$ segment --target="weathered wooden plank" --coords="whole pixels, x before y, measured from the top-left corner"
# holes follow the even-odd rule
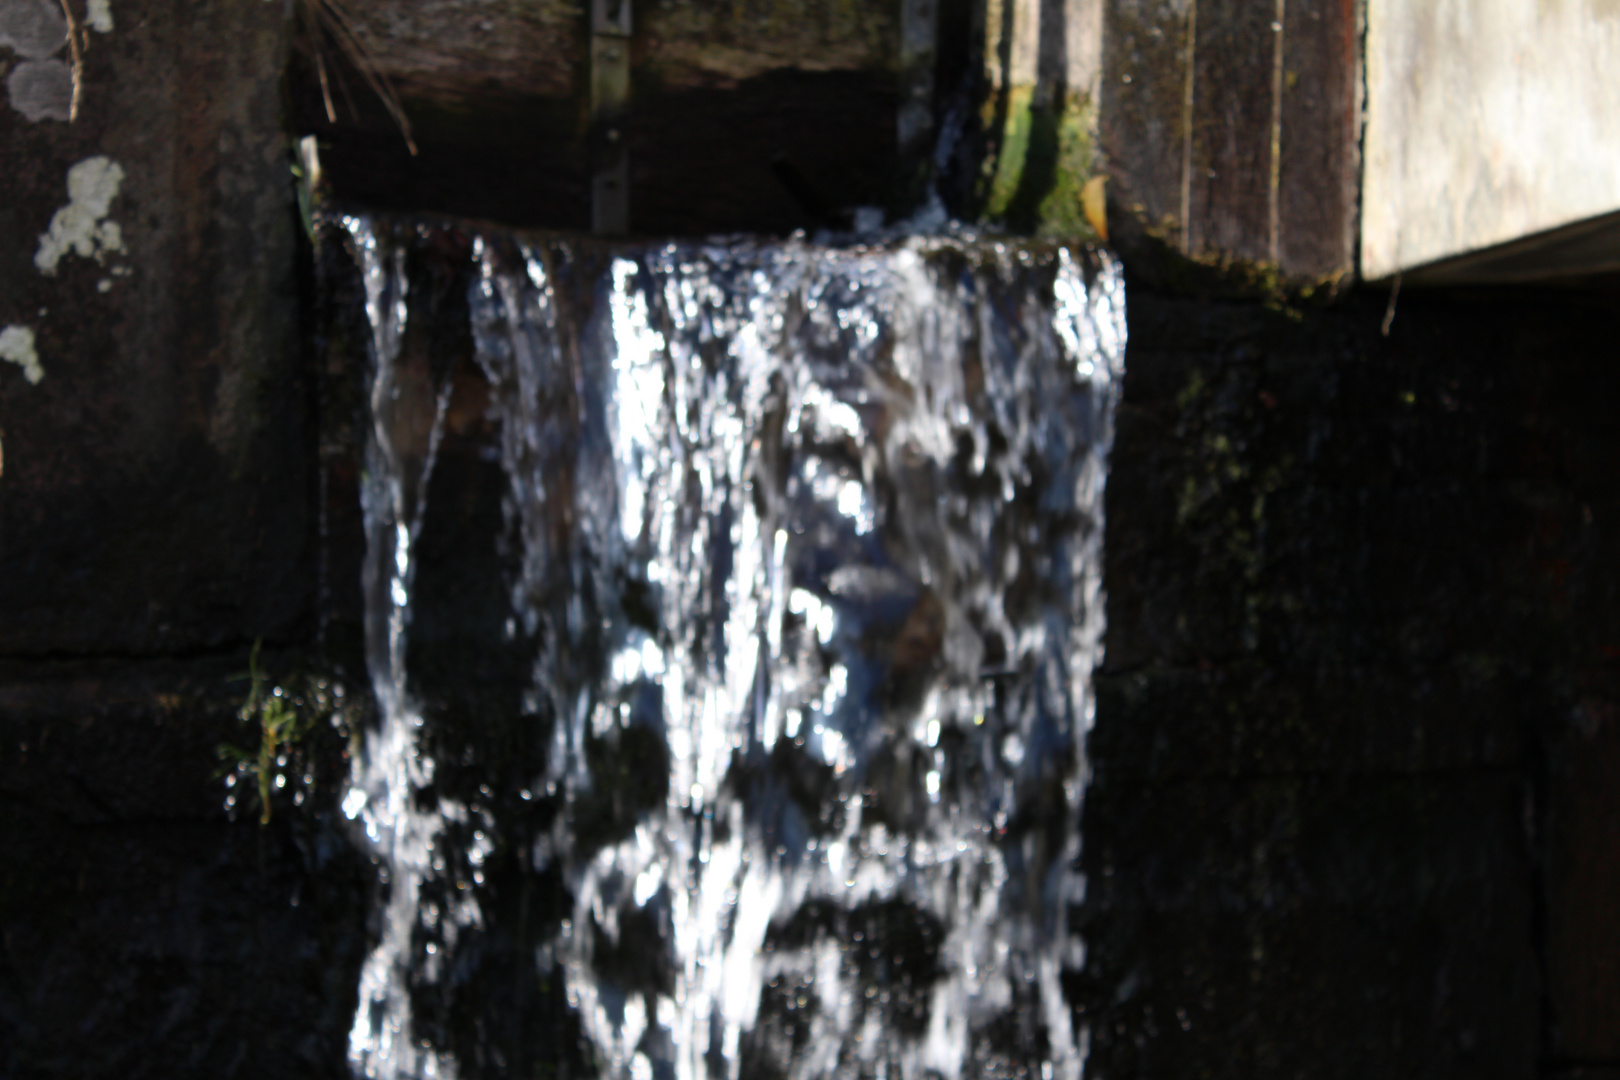
[[[1358,184],[1358,101],[1359,43],[1355,0],[1108,0],[1099,134],[1116,205],[1150,232],[1202,263],[1243,262],[1269,280],[1275,272],[1297,283],[1336,277],[1353,269]]]
[[[1278,263],[1292,277],[1318,280],[1339,278],[1354,271],[1360,164],[1359,140],[1360,48],[1356,0],[1287,0],[1284,20],[1278,167]]]
[[[733,0],[724,4],[705,0],[659,0],[636,6],[637,34],[645,50],[637,63],[652,72],[661,86],[734,86],[747,79],[784,69],[808,71],[896,71],[900,60],[901,5],[893,0],[874,3],[857,0]]]
[[[525,4],[469,4],[458,0],[322,0],[349,20],[373,67],[391,79],[404,98],[448,104],[500,97],[570,98],[580,93],[588,78],[587,41],[590,14],[585,0],[526,0]],[[672,89],[731,85],[782,68],[816,71],[847,70],[895,70],[899,60],[900,11],[898,3],[860,3],[849,0],[742,0],[721,4],[689,0],[655,0],[634,4],[638,70],[645,70],[659,86]]]
[[[585,0],[528,0],[524,4],[472,5],[456,0],[298,0],[311,7],[323,7],[351,26],[369,64],[393,83],[402,97],[441,104],[474,103],[493,96],[567,98],[579,92],[588,77],[587,39],[589,22]]]
[[[1104,15],[1102,71],[1098,136],[1116,203],[1168,240],[1181,243],[1186,219],[1190,42],[1196,15],[1193,0],[1110,0]]]
[[[1193,255],[1221,259],[1235,257],[1256,262],[1274,262],[1273,197],[1273,165],[1276,134],[1274,87],[1282,0],[1198,0],[1192,83],[1192,125],[1186,250]]]

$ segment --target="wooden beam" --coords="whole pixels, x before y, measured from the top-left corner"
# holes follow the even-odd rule
[[[371,67],[391,80],[410,115],[420,154],[408,155],[395,124],[377,107],[345,57],[325,43],[337,119],[327,119],[309,41],[302,42],[290,83],[296,133],[317,135],[332,190],[341,198],[375,207],[434,212],[551,229],[592,230],[609,181],[628,182],[620,227],[646,235],[746,231],[781,234],[819,227],[854,206],[890,205],[896,184],[901,4],[844,0],[750,0],[746,13],[699,0],[633,0],[633,36],[621,21],[595,34],[594,0],[543,0],[469,5],[463,0],[342,0]],[[607,154],[606,125],[594,123],[599,111],[623,98],[622,159]],[[788,162],[830,214],[818,215],[776,175],[778,162]],[[611,67],[606,53],[617,48],[628,37],[628,69]]]
[[[1300,283],[1341,279],[1354,270],[1359,174],[1359,13],[1357,0],[1108,0],[1099,137],[1118,205],[1145,230],[1194,260],[1219,266],[1235,262]]]
[[[1323,280],[1348,274],[1355,267],[1361,172],[1361,112],[1362,94],[1360,5],[1358,0],[1287,0],[1283,31],[1279,141],[1282,152],[1277,168],[1278,237],[1275,261],[1291,277]]]
[[[1142,224],[1171,244],[1184,248],[1190,199],[1191,106],[1196,97],[1191,59],[1197,14],[1194,0],[1110,0],[1105,14],[1099,143],[1114,190],[1115,201]]]

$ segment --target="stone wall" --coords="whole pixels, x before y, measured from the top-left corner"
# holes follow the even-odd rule
[[[0,1076],[339,1076],[361,933],[360,879],[323,810],[259,825],[226,817],[219,745],[257,738],[237,718],[250,645],[263,637],[270,667],[286,668],[289,647],[312,642],[316,593],[312,389],[299,357],[298,229],[281,93],[287,38],[283,4],[251,0],[73,4],[85,27],[77,119],[65,21],[55,0],[3,0],[0,12],[0,326],[0,534]]]
[[[1379,336],[1387,297],[1359,291],[1330,307],[1298,311],[1132,289],[1126,392],[1109,491],[1109,630],[1085,815],[1087,899],[1077,918],[1090,950],[1080,1001],[1092,1031],[1091,1076],[1607,1076],[1617,1005],[1611,973],[1620,938],[1599,884],[1614,862],[1614,804],[1599,776],[1612,766],[1616,571],[1620,494],[1612,478],[1620,443],[1602,405],[1619,389],[1611,363],[1614,296],[1551,291],[1411,292],[1400,297],[1389,338]]]
[[[279,4],[219,2],[178,9],[152,2],[119,9],[110,30],[87,35],[80,116],[31,119],[12,102],[0,111],[0,141],[7,166],[0,178],[0,323],[30,340],[38,371],[7,364],[0,373],[4,431],[0,652],[16,655],[133,655],[218,649],[262,635],[290,635],[307,616],[311,587],[301,572],[310,541],[303,404],[309,390],[297,367],[293,192],[279,96],[286,34]],[[43,7],[39,0],[7,0],[7,8]],[[0,50],[13,72],[29,61]]]

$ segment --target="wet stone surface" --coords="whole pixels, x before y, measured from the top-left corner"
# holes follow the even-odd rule
[[[236,718],[245,656],[200,663],[1,665],[0,702],[0,1075],[19,1077],[341,1077],[348,1016],[364,942],[366,879],[335,802],[342,753],[325,744],[315,793],[295,807],[291,790],[277,789],[272,822],[261,827],[256,812],[226,813],[220,746],[254,744],[256,732]]]
[[[1074,913],[1089,948],[1076,998],[1091,1026],[1090,1076],[1530,1076],[1565,1068],[1592,1013],[1570,1016],[1558,997],[1599,1009],[1601,977],[1571,961],[1573,943],[1543,937],[1545,922],[1594,943],[1615,940],[1608,916],[1567,904],[1582,863],[1546,864],[1547,836],[1609,835],[1593,786],[1571,788],[1569,763],[1610,737],[1602,703],[1612,696],[1617,499],[1610,470],[1620,448],[1599,404],[1615,391],[1609,337],[1616,310],[1606,295],[1534,290],[1403,295],[1389,339],[1379,337],[1385,298],[1366,295],[1290,316],[1255,304],[1173,298],[1138,287],[1131,292],[1131,348],[1109,494],[1107,663],[1101,674],[1083,830],[1087,901]]]
[[[259,635],[288,639],[308,632],[313,600],[307,393],[298,362],[295,207],[278,88],[287,40],[280,5],[212,0],[184,9],[138,2],[119,9],[112,30],[88,37],[80,118],[33,120],[7,105],[0,112],[0,334],[13,327],[30,334],[39,380],[18,364],[0,362],[0,655],[46,657],[172,655],[245,646]],[[0,71],[15,58],[0,46]]]

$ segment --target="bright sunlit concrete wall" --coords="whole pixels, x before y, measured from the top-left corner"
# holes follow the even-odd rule
[[[1620,0],[1368,0],[1366,50],[1367,101],[1361,235],[1362,275],[1373,280],[1620,209]]]

